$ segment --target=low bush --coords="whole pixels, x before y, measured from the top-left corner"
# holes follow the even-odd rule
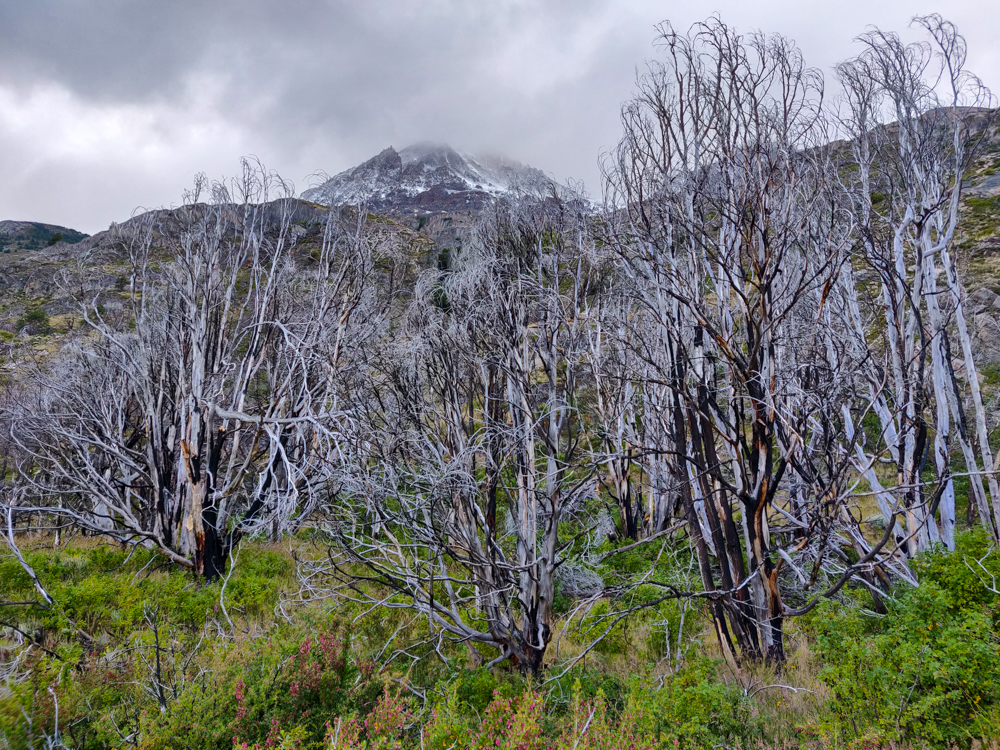
[[[636,684],[631,691],[625,713],[633,717],[642,735],[656,737],[663,747],[695,748],[716,746],[734,741],[754,741],[760,734],[750,703],[741,690],[720,680],[714,663],[705,657],[691,659],[683,669],[665,678],[661,687]]]
[[[48,314],[42,306],[38,305],[29,305],[25,311],[24,315],[17,321],[16,326],[19,329],[24,329],[30,334],[48,334],[51,330]]]
[[[330,718],[352,706],[353,691],[366,684],[372,670],[359,670],[350,664],[345,630],[335,621],[309,628],[291,628],[275,631],[265,638],[215,643],[204,648],[183,650],[172,633],[162,632],[156,646],[146,633],[134,640],[131,648],[84,656],[75,667],[50,657],[36,659],[27,681],[17,684],[0,703],[0,733],[11,747],[41,747],[58,732],[68,746],[78,750],[117,747],[126,737],[145,750],[227,750],[234,747],[275,747],[285,737],[296,737],[303,748],[322,745]]]
[[[959,534],[956,552],[934,551],[912,563],[921,585],[890,592],[884,616],[863,609],[870,599],[860,588],[840,602],[826,602],[804,619],[797,659],[811,676],[768,674],[767,681],[804,686],[819,693],[797,703],[794,715],[759,691],[744,692],[749,672],[720,677],[721,665],[706,656],[703,612],[695,605],[661,604],[628,620],[629,633],[613,633],[604,647],[567,672],[547,671],[541,680],[504,667],[467,669],[469,650],[461,644],[433,644],[426,623],[397,608],[367,612],[343,600],[327,615],[318,607],[303,607],[276,621],[271,615],[283,588],[293,582],[293,563],[280,548],[248,544],[226,586],[224,601],[233,629],[219,608],[222,582],[206,583],[142,550],[130,552],[108,545],[25,551],[57,606],[3,607],[2,617],[35,645],[24,653],[20,681],[12,680],[0,698],[0,735],[11,748],[45,748],[58,727],[62,743],[80,750],[124,746],[155,750],[183,747],[198,750],[285,748],[492,750],[748,747],[777,742],[794,731],[798,745],[814,748],[969,747],[975,739],[1000,737],[1000,595],[1000,555],[985,532]],[[33,598],[33,584],[15,559],[0,557],[0,596],[9,602]],[[599,606],[579,619],[593,631],[609,613]],[[674,658],[682,614],[684,619],[684,660]]]
[[[984,557],[989,548],[985,534],[976,532],[959,536],[955,553],[939,551],[921,557],[914,566],[920,578],[919,587],[897,590],[884,617],[836,602],[823,605],[811,622],[817,640],[821,679],[830,687],[829,715],[820,722],[826,736],[839,742],[880,745],[907,741],[935,747],[968,746],[973,739],[993,735],[1000,695],[1000,649],[996,629],[998,596],[985,586],[982,578],[1000,572],[1000,556],[985,557],[982,570],[976,561]]]
[[[38,600],[31,579],[13,556],[0,558],[0,602],[40,602],[34,605],[0,605],[0,620],[6,628],[16,628],[31,645],[21,671],[28,679],[10,682],[0,696],[0,738],[13,748],[42,747],[59,732],[67,746],[80,749],[112,747],[141,738],[143,747],[231,748],[234,736],[266,737],[274,722],[304,727],[303,732],[322,741],[325,716],[340,706],[344,682],[352,673],[346,661],[347,640],[336,626],[302,620],[282,628],[265,627],[281,590],[292,578],[292,562],[284,553],[250,544],[227,585],[225,602],[240,629],[224,637],[219,609],[221,582],[208,583],[163,561],[156,553],[141,549],[129,551],[84,539],[59,550],[25,548],[25,555],[56,604],[48,607]],[[241,680],[245,688],[242,700],[236,693]],[[251,628],[267,635],[251,637]]]
[[[306,746],[320,744],[327,733],[327,721],[346,705],[357,672],[347,658],[348,641],[342,627],[332,621],[311,635],[298,630],[276,634],[269,638],[217,649],[199,665],[205,670],[204,678],[188,680],[166,711],[146,714],[141,727],[144,748],[155,750],[183,747],[190,748],[273,747],[286,735],[294,736]]]

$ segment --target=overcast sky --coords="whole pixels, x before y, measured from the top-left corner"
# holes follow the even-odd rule
[[[653,55],[654,24],[667,19],[682,29],[714,12],[741,31],[781,32],[797,41],[809,63],[824,70],[858,50],[852,39],[870,24],[905,32],[913,14],[937,11],[956,23],[969,42],[970,68],[1000,93],[1000,4],[989,0],[937,2],[884,0],[771,0],[767,2],[723,0],[251,0],[0,0],[0,218],[45,221],[95,233],[140,208],[176,204],[198,171],[219,178],[237,173],[240,156],[255,155],[302,190],[314,184],[316,172],[337,173],[392,145],[398,148],[423,140],[449,143],[460,150],[509,156],[564,179],[582,179],[593,194],[598,190],[598,157],[619,138],[618,107],[632,92],[637,67]]]

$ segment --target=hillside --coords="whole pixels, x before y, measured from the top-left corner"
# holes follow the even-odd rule
[[[0,222],[0,253],[6,254],[26,250],[34,250],[54,245],[61,242],[69,244],[75,244],[85,239],[88,235],[69,228],[36,222],[4,220]]]
[[[7,361],[0,365],[0,370],[12,373],[18,371],[18,360],[25,356],[47,356],[58,351],[72,333],[80,330],[80,305],[99,305],[104,309],[116,309],[126,297],[131,270],[119,237],[134,228],[148,223],[154,226],[162,260],[169,259],[192,215],[205,209],[203,205],[154,210],[131,218],[105,231],[89,236],[63,229],[64,236],[74,238],[73,245],[66,241],[50,242],[54,232],[42,247],[9,252],[0,263],[0,351],[6,351]],[[292,252],[307,262],[322,244],[331,209],[300,199],[282,199],[261,206],[260,214],[265,236],[273,239],[280,233],[283,219],[291,224],[286,239]],[[372,215],[372,223],[379,227],[379,235],[387,246],[399,248],[407,269],[403,276],[411,288],[418,272],[437,261],[437,253],[432,239],[388,217]],[[334,216],[357,215],[351,207],[333,209]],[[36,227],[24,222],[3,222],[4,225]]]

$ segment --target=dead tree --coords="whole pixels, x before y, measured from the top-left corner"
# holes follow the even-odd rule
[[[851,139],[850,161],[855,169],[845,171],[845,183],[858,227],[857,271],[877,277],[881,320],[857,317],[851,329],[860,347],[875,346],[886,355],[885,369],[869,368],[869,386],[890,459],[897,469],[896,487],[892,489],[906,520],[908,553],[913,555],[940,541],[954,549],[955,499],[951,466],[952,438],[957,438],[969,475],[972,498],[984,526],[996,537],[1000,514],[1000,497],[965,311],[965,290],[961,282],[953,240],[959,217],[960,195],[965,172],[974,158],[977,144],[992,120],[989,94],[977,78],[965,70],[966,44],[953,25],[934,14],[913,21],[927,33],[928,41],[904,45],[895,34],[874,30],[859,38],[866,50],[836,69],[845,92],[842,122]],[[920,473],[929,440],[928,417],[933,429],[933,458],[938,487],[926,495]],[[957,339],[965,373],[960,379],[954,366],[953,340]],[[857,280],[845,279],[847,295],[856,294]],[[874,480],[871,490],[883,498],[887,491]],[[872,330],[881,333],[873,342]]]
[[[587,307],[579,313],[586,319],[588,380],[592,380],[594,402],[589,415],[601,440],[594,462],[602,466],[597,477],[613,508],[609,514],[614,522],[614,537],[635,541],[663,531],[671,520],[671,505],[656,472],[658,457],[643,450],[645,444],[644,432],[654,428],[646,425],[646,418],[654,418],[652,410],[644,410],[643,391],[636,376],[642,368],[642,360],[634,355],[635,343],[628,319],[633,309],[624,279],[614,272],[607,253],[594,258],[595,270],[599,269],[600,288],[593,300],[583,300]]]
[[[454,257],[450,272],[429,274],[420,285],[400,335],[375,357],[367,393],[356,395],[355,431],[339,447],[345,461],[335,498],[325,509],[336,551],[327,562],[307,566],[304,582],[322,592],[334,586],[348,597],[409,610],[426,621],[431,640],[447,638],[496,650],[496,662],[508,660],[524,671],[540,671],[552,630],[557,569],[564,560],[563,525],[595,491],[595,469],[585,447],[587,436],[578,401],[580,379],[585,370],[583,300],[588,294],[588,269],[579,247],[581,235],[556,201],[499,202],[484,219],[471,245]],[[483,660],[484,654],[473,647],[473,658]]]
[[[623,270],[634,282],[644,322],[642,354],[647,368],[643,385],[656,398],[655,407],[670,439],[670,447],[648,446],[649,450],[668,454],[707,592],[720,591],[711,606],[720,641],[730,658],[744,657],[783,661],[783,606],[778,576],[786,560],[772,526],[779,490],[790,474],[797,473],[801,503],[812,506],[823,482],[801,457],[812,439],[802,425],[828,439],[839,425],[812,420],[825,379],[804,371],[796,351],[816,351],[816,319],[824,292],[843,260],[849,229],[837,215],[832,203],[821,75],[805,66],[798,50],[783,38],[756,34],[743,38],[714,18],[683,35],[663,24],[658,44],[666,57],[639,80],[639,94],[623,108],[625,135],[607,170],[613,203],[610,239],[621,259]],[[826,486],[830,515],[844,501],[835,487]],[[816,539],[819,527],[802,514],[794,519]],[[847,468],[837,460],[827,468],[840,482]]]
[[[342,411],[336,386],[355,320],[376,321],[370,310],[360,313],[374,293],[365,284],[372,271],[372,256],[362,221],[348,230],[333,219],[313,257],[296,258],[290,197],[268,203],[273,176],[248,164],[233,190],[214,183],[210,203],[199,203],[197,191],[180,210],[149,213],[115,229],[111,235],[130,268],[125,304],[116,309],[85,300],[82,313],[92,332],[59,355],[50,369],[40,369],[23,396],[10,427],[19,453],[19,469],[29,501],[18,509],[67,517],[83,528],[121,541],[155,548],[172,560],[210,578],[220,575],[233,543],[244,533],[286,528],[315,507],[317,493],[325,489]]]

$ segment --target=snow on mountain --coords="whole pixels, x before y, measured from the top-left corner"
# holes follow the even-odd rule
[[[477,158],[460,153],[445,145],[431,144],[417,144],[398,151],[391,147],[358,166],[344,171],[302,194],[302,199],[326,205],[366,204],[370,209],[422,214],[446,211],[476,210],[493,196],[509,193],[518,193],[544,197],[565,191],[539,170],[502,158]]]

